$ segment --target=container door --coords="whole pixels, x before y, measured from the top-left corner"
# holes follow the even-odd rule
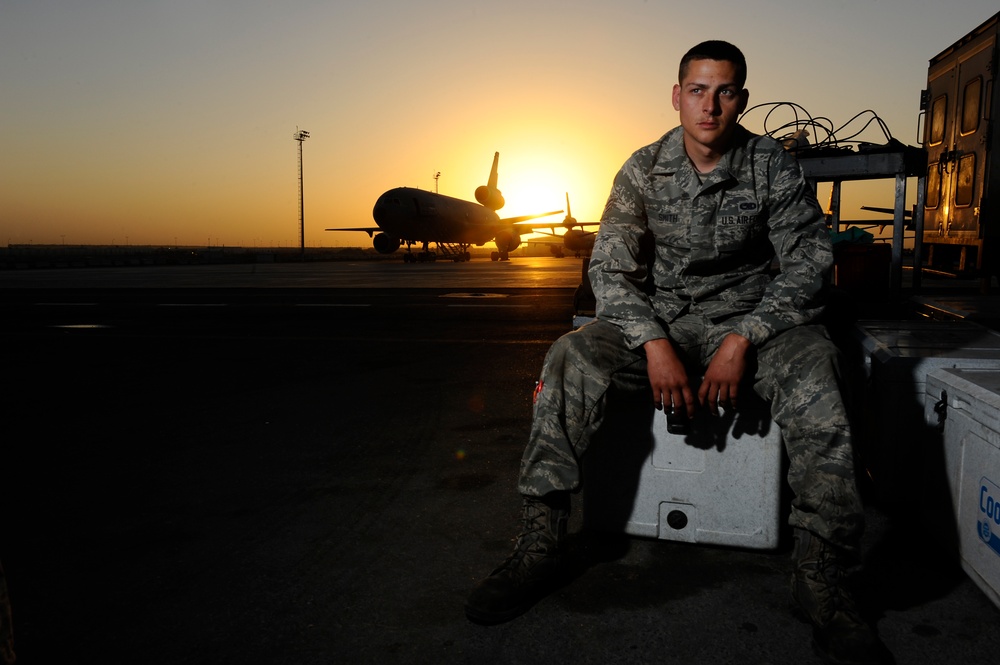
[[[927,208],[926,227],[929,240],[933,241],[933,236],[974,239],[982,237],[979,216],[986,169],[987,143],[990,111],[989,102],[993,84],[992,66],[997,33],[983,35],[957,53],[929,78],[929,119],[927,125],[926,145],[928,151]]]

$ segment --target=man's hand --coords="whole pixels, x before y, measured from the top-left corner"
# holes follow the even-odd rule
[[[736,408],[740,383],[746,367],[746,355],[750,348],[750,341],[735,333],[730,333],[723,340],[710,362],[698,392],[698,402],[703,406],[707,405],[713,415],[718,415],[718,406]]]
[[[647,361],[647,370],[653,396],[653,402],[657,409],[665,408],[686,411],[688,418],[694,417],[695,401],[684,366],[668,339],[654,339],[644,344]]]

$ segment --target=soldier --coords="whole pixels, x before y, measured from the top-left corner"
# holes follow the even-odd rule
[[[771,405],[772,418],[780,428],[790,463],[787,479],[794,493],[790,518],[796,538],[792,595],[813,623],[816,650],[834,663],[878,662],[879,643],[875,632],[859,616],[843,582],[845,568],[856,561],[864,516],[854,477],[850,427],[839,384],[838,351],[818,319],[833,258],[823,214],[796,161],[775,140],[750,133],[736,122],[747,105],[746,62],[738,47],[711,40],[695,46],[683,57],[671,98],[682,125],[633,154],[617,174],[601,222],[588,273],[596,296],[596,320],[558,339],[546,355],[538,385],[529,442],[522,458],[518,487],[523,497],[523,529],[511,555],[473,589],[466,603],[466,616],[479,623],[499,623],[519,616],[551,589],[559,576],[559,549],[569,515],[570,494],[580,487],[580,463],[605,411],[606,394],[628,390],[651,394],[654,406],[691,418],[697,408],[734,408],[747,381]],[[779,272],[771,275],[775,256]],[[704,374],[698,386],[691,379]]]

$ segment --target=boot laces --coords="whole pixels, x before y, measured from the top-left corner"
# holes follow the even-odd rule
[[[546,513],[533,503],[526,503],[521,519],[522,526],[520,534],[516,537],[513,550],[497,568],[493,574],[508,569],[513,572],[519,570],[523,573],[535,563],[524,559],[541,558],[551,554],[555,546],[555,542],[546,542],[551,540],[544,519]]]

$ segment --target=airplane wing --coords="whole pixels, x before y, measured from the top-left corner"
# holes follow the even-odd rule
[[[876,207],[870,206],[866,206],[862,205],[859,209],[863,210],[885,214],[893,215],[896,211],[892,208]],[[912,217],[912,212],[909,210],[903,210],[904,217]]]
[[[337,231],[360,232],[366,232],[371,238],[373,234],[381,231],[380,227],[354,227],[352,228],[328,228],[324,230],[329,231]]]
[[[551,245],[564,246],[564,240],[562,236],[553,234],[543,233],[539,236],[533,237],[525,237],[521,239],[523,243],[531,245]]]
[[[520,224],[515,225],[533,228],[554,229],[578,227],[599,227],[600,223],[598,222],[575,222],[568,224],[564,222],[560,222],[556,223],[542,223]]]
[[[529,220],[563,213],[563,210],[558,210],[549,212],[501,219],[500,222],[512,224],[516,226],[534,226],[525,224]]]
[[[587,226],[595,226],[599,227],[599,223],[581,223],[577,222],[572,225],[580,228],[574,228],[564,225],[565,233],[559,235],[555,229],[559,227],[549,228],[541,227],[533,229],[535,237],[523,238],[521,242],[528,244],[549,245],[555,253],[556,248],[564,247],[579,256],[588,255],[593,249],[595,239],[597,234],[597,230],[589,231],[583,228]]]
[[[541,224],[537,223],[528,223],[525,218],[514,218],[511,220],[515,226],[525,226],[534,229],[546,229],[552,232],[557,228],[571,229],[578,226],[582,231],[586,226],[599,227],[599,222],[579,222],[572,216],[571,212],[569,196],[567,191],[566,198],[567,207],[566,209],[567,215],[561,222]],[[530,220],[531,218],[558,214],[564,211],[556,211],[526,218]]]

